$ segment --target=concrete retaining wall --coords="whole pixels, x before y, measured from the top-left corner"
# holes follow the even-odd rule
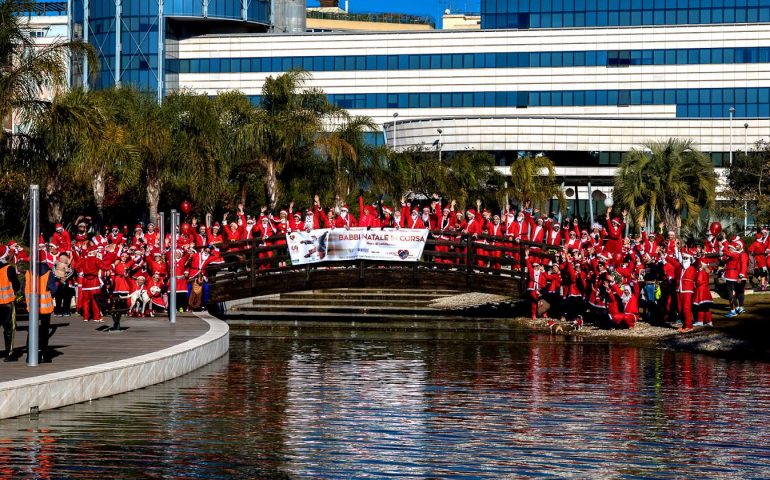
[[[209,330],[199,337],[166,349],[128,359],[3,383],[0,387],[0,418],[8,418],[27,414],[36,407],[41,411],[79,403],[126,392],[166,381],[189,373],[225,355],[229,349],[229,328],[227,324],[203,312],[197,316],[209,324]]]

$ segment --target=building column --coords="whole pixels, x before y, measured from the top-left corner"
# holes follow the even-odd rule
[[[115,5],[116,9],[115,16],[115,26],[116,30],[115,35],[116,48],[115,69],[115,85],[119,87],[121,85],[122,69],[122,60],[121,56],[122,50],[121,34],[122,30],[122,0],[115,0]]]
[[[158,85],[157,94],[157,99],[159,104],[162,103],[165,85],[165,11],[164,13],[165,0],[158,0],[158,53],[157,76]]]
[[[241,15],[242,21],[247,21],[248,19],[248,0],[241,0]]]
[[[89,43],[90,17],[90,0],[84,0],[83,35],[83,39],[84,43]],[[83,84],[83,88],[87,90],[89,87],[89,68],[88,57],[84,54],[83,67],[83,73],[82,71],[83,78],[82,80]]]

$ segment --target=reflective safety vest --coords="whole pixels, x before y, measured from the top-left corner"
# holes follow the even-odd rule
[[[14,302],[15,298],[13,287],[8,277],[8,273],[9,265],[0,268],[0,305],[10,304]]]
[[[48,279],[51,271],[49,271],[39,277],[38,293],[40,296],[40,301],[39,314],[51,314],[54,310],[54,301],[52,296],[47,287]],[[26,279],[25,286],[25,294],[28,312],[30,308],[30,301],[32,286],[31,280],[32,278],[31,274],[28,270],[25,275]]]

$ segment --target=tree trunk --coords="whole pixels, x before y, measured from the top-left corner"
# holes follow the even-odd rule
[[[245,205],[246,203],[247,194],[248,190],[248,183],[247,179],[245,179],[241,181],[239,188],[239,198],[240,202],[238,202],[242,205]]]
[[[46,181],[45,190],[45,197],[47,205],[47,212],[48,222],[51,224],[61,223],[63,216],[63,210],[61,198],[61,187],[59,178],[56,176],[49,176]]]
[[[276,167],[274,162],[270,160],[265,161],[266,171],[266,186],[269,205],[271,209],[275,209],[277,207],[278,191],[278,183]]]
[[[149,210],[150,222],[157,224],[158,218],[158,207],[160,198],[162,183],[159,177],[149,177],[147,181],[146,198],[147,205]]]
[[[103,210],[105,195],[106,185],[105,172],[105,168],[100,168],[94,177],[92,185],[93,194],[99,217],[102,222],[104,221]]]

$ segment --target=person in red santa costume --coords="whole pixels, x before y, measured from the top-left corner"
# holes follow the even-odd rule
[[[125,296],[129,295],[134,290],[133,285],[133,281],[131,277],[131,270],[134,264],[133,260],[130,257],[128,251],[125,250],[121,252],[119,259],[113,266],[113,293],[118,295]]]
[[[168,274],[168,268],[162,253],[159,251],[154,251],[152,256],[148,256],[147,261],[147,266],[149,271],[153,274],[157,272],[163,277],[166,277]]]
[[[57,223],[55,226],[55,231],[51,239],[51,243],[57,246],[59,253],[70,254],[72,250],[72,240],[69,232],[65,230],[61,224]]]
[[[110,232],[107,236],[108,243],[112,244],[121,245],[125,244],[125,240],[117,225],[113,225]]]
[[[129,295],[128,301],[129,309],[128,316],[133,317],[144,317],[151,302],[146,280],[146,278],[142,273],[136,276],[135,280],[132,284],[132,289]]]
[[[767,290],[767,262],[768,238],[765,238],[762,232],[758,232],[754,241],[748,248],[748,252],[754,259],[754,269],[753,276],[758,284],[755,290],[762,291]]]
[[[541,265],[535,257],[528,257],[528,251],[526,251],[527,257],[528,284],[527,289],[530,301],[531,309],[531,320],[536,321],[538,314],[538,305],[539,301],[542,297],[542,291],[547,285],[547,277]]]
[[[414,207],[411,211],[408,219],[406,220],[406,224],[405,228],[412,229],[422,229],[427,228],[420,217],[420,213],[418,208]]]
[[[304,223],[302,220],[302,216],[300,212],[294,212],[289,219],[288,224],[288,233],[294,232],[298,232],[304,231]]]
[[[103,322],[102,314],[96,301],[95,296],[100,293],[102,285],[100,276],[100,272],[110,270],[112,266],[108,263],[103,261],[96,256],[97,252],[95,248],[90,248],[85,257],[75,253],[72,263],[73,268],[79,272],[82,277],[82,283],[80,289],[80,296],[82,297],[79,302],[82,312],[83,320],[88,321]]]
[[[261,216],[260,222],[254,230],[255,235],[262,240],[262,247],[270,247],[274,244],[270,237],[276,236],[278,232],[274,224],[271,220],[269,216]],[[267,250],[258,252],[258,258],[265,260],[274,257],[274,250]],[[263,270],[271,268],[270,262],[261,262],[259,269]]]
[[[734,317],[743,312],[743,298],[746,278],[742,260],[743,248],[742,242],[734,240],[730,242],[725,240],[722,247],[723,253],[723,261],[725,261],[724,277],[731,309],[725,316],[729,318]]]
[[[155,317],[154,312],[163,312],[167,311],[167,297],[166,293],[167,291],[166,282],[159,272],[154,272],[147,284],[147,289],[151,303],[150,308],[150,317]]]
[[[188,278],[185,273],[187,268],[187,264],[189,260],[188,254],[181,249],[177,249],[174,253],[174,257],[173,262],[168,262],[174,265],[173,270],[176,277],[176,305],[180,312],[187,310]],[[170,250],[167,254],[167,260],[170,260],[171,253]]]
[[[692,263],[692,259],[689,254],[682,252],[680,255],[682,259],[681,263],[676,257],[668,255],[666,260],[675,265],[675,270],[679,275],[679,281],[677,287],[679,312],[683,323],[680,331],[685,332],[692,330],[694,323],[693,310],[693,299],[696,287],[695,285],[697,273],[697,269]]]
[[[713,302],[713,298],[710,288],[710,265],[698,259],[694,264],[697,271],[695,281],[695,292],[693,300],[695,306],[697,317],[697,324],[707,327],[713,326],[712,319],[712,314],[710,309]]]
[[[501,222],[501,219],[499,215],[495,214],[492,218],[492,222],[488,227],[488,234],[491,238],[489,240],[489,244],[492,248],[488,251],[489,256],[498,259],[502,257],[502,251],[498,249],[504,246],[504,228]],[[491,268],[497,270],[501,270],[501,265],[499,261],[493,260],[491,264]]]
[[[134,233],[131,239],[130,245],[138,248],[140,246],[146,243],[144,237],[142,226],[140,224],[136,224],[134,229]]]
[[[453,213],[455,203],[452,201],[451,205],[446,205],[442,210],[442,215],[438,220],[435,230],[436,232],[436,238],[438,242],[448,242],[452,239],[449,234],[453,229],[455,224],[455,219]],[[438,254],[447,253],[449,252],[449,245],[443,244],[437,244],[434,249]],[[444,256],[437,256],[434,260],[438,263],[444,263],[449,264],[454,263],[451,258]]]
[[[147,230],[144,234],[144,239],[147,244],[148,245],[153,248],[159,248],[159,239],[158,237],[159,233],[156,229],[156,227],[151,221],[147,226]]]
[[[476,255],[483,255],[483,248],[479,246],[481,243],[477,241],[479,235],[483,234],[483,228],[481,219],[478,218],[477,211],[471,207],[466,213],[467,221],[464,227],[464,231],[470,238],[467,239],[468,245],[474,244],[473,250]],[[477,260],[477,262],[482,262],[482,260]]]
[[[610,219],[612,210],[612,207],[608,207],[606,215],[606,219],[607,225],[603,231],[603,238],[605,239],[604,250],[613,255],[622,252],[624,231],[625,227],[627,213],[626,209],[622,211],[622,220],[617,217]]]
[[[340,209],[340,214],[334,220],[334,228],[343,228],[348,229],[352,227],[357,227],[358,225],[355,217],[350,213],[347,205],[343,204]]]
[[[608,296],[607,311],[611,322],[616,326],[626,325],[629,329],[633,329],[639,318],[639,294],[638,287],[636,282],[624,282],[618,286],[610,275],[607,281]]]

